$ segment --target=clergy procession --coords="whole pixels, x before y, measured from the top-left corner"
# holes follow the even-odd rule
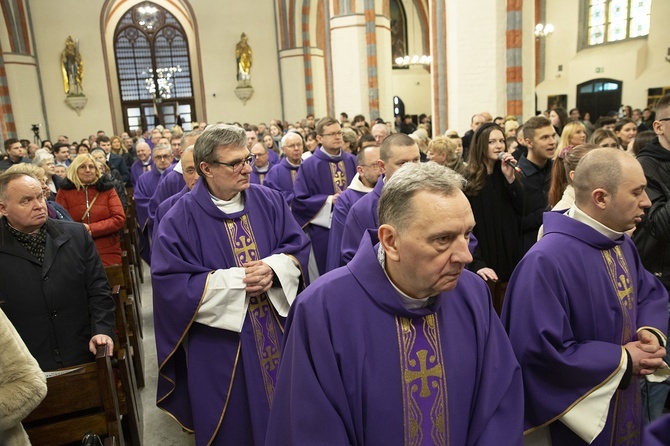
[[[20,141],[5,141],[8,169],[0,175],[0,305],[25,362],[25,382],[44,387],[43,372],[67,369],[92,360],[100,345],[111,355],[116,347],[113,291],[105,276],[110,243],[120,244],[117,230],[107,225],[112,200],[119,200],[112,183],[129,192],[128,212],[135,212],[138,249],[150,271],[157,367],[155,404],[183,429],[182,444],[213,445],[449,445],[669,445],[667,333],[668,327],[668,284],[665,258],[669,218],[667,176],[670,145],[670,94],[655,104],[654,137],[636,153],[584,142],[562,147],[556,126],[544,115],[533,117],[518,127],[515,147],[507,144],[504,127],[484,119],[473,127],[467,158],[463,160],[460,136],[438,136],[428,144],[383,121],[374,125],[377,135],[362,147],[370,128],[330,117],[297,123],[275,143],[265,145],[258,126],[236,123],[199,124],[194,131],[155,129],[152,138],[129,134],[135,145],[128,153],[130,179],[124,184],[119,172],[85,153],[74,156],[54,199],[47,183],[60,177],[26,159]],[[0,432],[0,444],[31,444],[18,418]],[[45,396],[35,389],[17,400],[24,418]],[[61,199],[63,192],[84,192],[83,215]],[[559,186],[563,203],[550,208],[549,193]],[[345,133],[357,135],[353,147],[345,149]],[[313,133],[317,144],[310,151],[306,138]]]

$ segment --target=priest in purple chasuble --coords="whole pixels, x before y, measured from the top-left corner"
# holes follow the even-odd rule
[[[256,184],[263,185],[267,175],[273,166],[269,161],[269,152],[271,151],[266,148],[263,143],[257,143],[251,148],[251,153],[255,156],[255,160],[250,177],[251,184]]]
[[[173,157],[171,148],[167,145],[157,145],[152,152],[152,159],[154,163],[154,168],[140,176],[137,183],[134,188],[134,199],[136,206],[137,221],[139,226],[140,244],[140,256],[150,265],[150,242],[149,223],[150,219],[149,212],[149,204],[163,173],[170,165]]]
[[[356,173],[356,157],[341,150],[343,141],[342,132],[338,121],[329,117],[320,120],[316,126],[317,140],[321,145],[310,158],[303,161],[302,166],[297,175],[294,187],[295,195],[292,205],[292,211],[297,221],[307,232],[311,240],[314,257],[318,270],[310,273],[313,278],[326,272],[326,263],[332,207],[341,193],[346,189]]]
[[[285,199],[290,208],[294,197],[294,185],[297,175],[298,170],[302,164],[303,140],[300,134],[294,132],[290,132],[282,137],[281,144],[284,158],[266,175],[264,185],[280,192]]]
[[[522,445],[523,394],[520,368],[492,304],[488,288],[480,278],[463,268],[472,258],[468,250],[468,237],[475,223],[468,201],[462,191],[463,177],[436,163],[404,165],[387,184],[379,202],[380,228],[366,233],[352,262],[328,273],[310,285],[293,303],[287,320],[282,361],[266,438],[266,445],[348,444],[353,445]],[[370,235],[378,235],[381,243],[373,245]]]
[[[130,166],[131,182],[132,186],[135,187],[139,176],[148,171],[154,168],[153,162],[151,158],[151,149],[147,143],[143,142],[138,142],[136,148],[137,160]]]
[[[273,399],[283,334],[283,321],[301,285],[302,273],[307,264],[309,242],[278,192],[248,183],[253,159],[246,147],[245,130],[234,126],[218,125],[205,131],[195,144],[194,157],[200,178],[191,192],[180,198],[161,220],[157,229],[152,257],[152,281],[154,289],[154,314],[159,371],[157,405],[172,415],[185,429],[195,432],[196,444],[263,445],[270,407]]]
[[[646,180],[639,162],[618,149],[594,149],[581,160],[574,173],[575,205],[564,213],[544,213],[544,237],[529,251],[514,271],[508,286],[503,308],[502,319],[523,372],[525,399],[525,431],[527,444],[580,445],[640,445],[642,424],[640,379],[663,380],[667,375],[667,368],[662,368],[667,327],[667,293],[660,281],[643,268],[636,247],[626,232],[634,228],[650,203],[645,191]]]
[[[356,156],[357,160],[357,172],[348,188],[338,197],[333,209],[329,239],[328,254],[326,268],[328,272],[345,264],[341,262],[341,254],[340,256],[342,236],[345,231],[345,224],[347,216],[352,206],[360,199],[373,190],[380,176],[380,169],[379,165],[380,153],[380,148],[377,146],[369,146],[363,149],[360,149]]]

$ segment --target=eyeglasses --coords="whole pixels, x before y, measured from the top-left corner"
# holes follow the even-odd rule
[[[320,136],[328,137],[343,136],[343,132],[341,131],[337,132],[335,132],[331,133],[323,134]]]
[[[303,148],[303,144],[301,143],[293,143],[295,144],[286,145],[283,147],[292,148]]]
[[[253,166],[255,162],[256,158],[254,155],[250,155],[243,160],[232,162],[234,163],[229,163],[218,161],[211,161],[211,164],[223,165],[229,167],[233,170],[233,173],[240,173],[243,169],[245,165]]]
[[[171,158],[173,156],[171,155],[156,155],[155,154],[154,159],[159,160],[167,160]]]

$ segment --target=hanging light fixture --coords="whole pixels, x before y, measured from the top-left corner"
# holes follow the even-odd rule
[[[402,57],[397,57],[395,60],[396,65],[402,66],[419,65],[430,65],[432,61],[432,57],[425,55],[416,55],[410,56],[409,55]]]
[[[544,37],[548,36],[554,32],[554,27],[552,24],[548,23],[546,24],[538,23],[535,28],[534,33],[537,38]]]

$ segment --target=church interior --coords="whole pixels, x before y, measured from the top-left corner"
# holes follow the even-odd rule
[[[416,124],[419,114],[430,116],[433,138],[454,128],[460,135],[470,129],[471,116],[485,111],[494,116],[515,116],[520,124],[536,114],[558,107],[590,114],[591,121],[629,105],[634,109],[652,108],[655,101],[670,91],[670,0],[365,0],[247,0],[239,3],[208,0],[5,0],[0,3],[3,19],[0,25],[0,137],[26,139],[40,146],[43,140],[56,141],[61,134],[76,142],[101,130],[110,136],[150,129],[159,124],[169,128],[179,125],[187,132],[200,123],[235,122],[256,125],[276,120],[291,124],[311,115],[317,117],[363,114],[370,123],[379,117],[388,123],[409,114]],[[142,287],[146,386],[142,391],[144,445],[194,444],[194,439],[155,406],[157,368],[153,333],[150,275],[145,269]],[[240,47],[249,49],[247,70],[240,70]]]

